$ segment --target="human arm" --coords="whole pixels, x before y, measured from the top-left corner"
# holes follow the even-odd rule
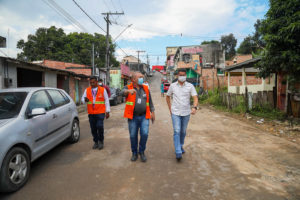
[[[84,104],[89,101],[86,95],[86,91],[85,89],[83,96],[82,94],[81,102]]]
[[[166,100],[170,113],[171,114],[172,114],[171,109],[171,96],[173,93],[173,85],[171,84],[168,91],[167,92]]]
[[[110,111],[110,107],[109,98],[106,90],[104,90],[104,95],[105,103],[106,115],[106,119],[108,119],[110,115],[109,116]]]
[[[129,93],[132,94],[133,94],[137,91],[134,89],[128,89],[128,88],[126,85],[122,90],[122,95],[125,97],[127,97]]]
[[[151,116],[152,123],[154,123],[155,119],[155,111],[154,113],[155,110],[152,99],[151,94],[149,91],[149,104],[150,108]]]
[[[191,113],[192,114],[194,115],[196,113],[198,105],[198,98],[197,93],[193,85],[191,93],[193,100],[193,105]]]

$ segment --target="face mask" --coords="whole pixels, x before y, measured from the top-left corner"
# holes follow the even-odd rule
[[[141,85],[144,83],[144,82],[143,78],[138,78],[138,84]]]
[[[187,81],[186,80],[186,76],[179,76],[178,79],[178,81],[183,82]]]
[[[99,83],[100,86],[104,85],[102,84],[104,83]]]

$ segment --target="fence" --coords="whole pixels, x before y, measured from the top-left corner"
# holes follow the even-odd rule
[[[247,92],[244,94],[236,94],[232,93],[222,92],[219,93],[220,97],[221,103],[229,109],[233,109],[237,107],[242,103],[245,105],[247,110],[251,110],[254,106],[260,106],[262,107],[269,106],[272,108],[274,107],[276,98],[274,96],[273,91],[266,91],[255,93],[245,91]]]

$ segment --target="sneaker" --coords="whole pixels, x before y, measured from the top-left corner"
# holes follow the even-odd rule
[[[186,151],[182,148],[181,147],[182,153],[183,155],[185,152]]]
[[[99,151],[100,150],[103,149],[104,146],[103,141],[99,141],[98,146]]]
[[[92,148],[95,149],[99,148],[98,147],[98,143],[95,142]]]
[[[176,154],[176,158],[178,162],[182,159],[182,154]]]
[[[133,153],[131,158],[131,162],[132,160],[133,162],[137,160],[138,158],[138,154],[137,153]]]
[[[140,153],[141,160],[142,162],[146,162],[147,160],[146,156],[145,156],[144,152],[140,152],[139,155]]]

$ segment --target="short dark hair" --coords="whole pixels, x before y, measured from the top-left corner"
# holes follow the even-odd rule
[[[184,68],[180,68],[177,70],[179,74],[179,72],[183,72],[186,73],[186,69]]]
[[[103,79],[101,78],[100,77],[99,82],[103,82]]]
[[[94,76],[92,76],[91,75],[90,80],[94,80],[98,81],[98,77]]]

